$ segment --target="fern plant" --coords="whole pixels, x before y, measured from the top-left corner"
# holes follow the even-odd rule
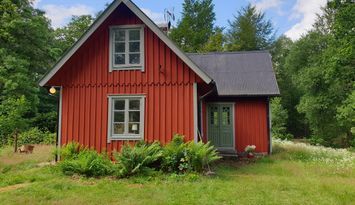
[[[137,143],[134,147],[127,144],[123,145],[120,153],[115,153],[114,155],[117,162],[116,171],[116,175],[119,177],[124,177],[139,174],[145,173],[152,170],[156,168],[155,164],[161,160],[162,155],[162,151],[161,147],[159,143],[156,142],[152,144],[141,143]]]

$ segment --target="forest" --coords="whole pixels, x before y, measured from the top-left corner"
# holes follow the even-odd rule
[[[355,147],[355,3],[351,0],[330,0],[319,15],[312,28],[295,42],[283,35],[276,37],[276,29],[265,15],[250,4],[238,10],[225,28],[216,26],[213,0],[184,0],[182,15],[167,35],[186,52],[225,52],[263,50],[269,50],[272,56],[273,64],[281,94],[281,96],[272,99],[272,136],[281,139],[306,139],[313,144],[344,148]],[[54,29],[43,11],[35,8],[31,0],[2,0],[0,6],[0,146],[13,144],[13,136],[19,134],[22,141],[32,136],[33,143],[52,142],[57,128],[57,119],[58,95],[50,95],[46,88],[39,87],[38,81],[79,38],[100,14],[94,15],[74,16],[66,26]]]

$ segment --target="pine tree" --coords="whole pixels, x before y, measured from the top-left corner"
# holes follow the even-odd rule
[[[257,11],[255,7],[250,4],[246,7],[241,9],[236,16],[235,15],[233,21],[229,21],[230,28],[227,33],[227,48],[229,51],[256,50],[261,50],[269,48],[272,44],[274,40],[274,30],[270,21],[271,20],[265,20],[265,14]]]
[[[185,0],[183,4],[183,10],[181,19],[178,23],[176,28],[172,29],[170,35],[171,39],[177,43],[185,52],[197,52],[201,51],[203,47],[213,34],[214,32],[214,28],[215,14],[213,10],[215,6],[212,4],[212,0]]]

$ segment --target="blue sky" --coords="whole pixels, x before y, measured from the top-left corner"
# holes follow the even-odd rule
[[[226,27],[228,26],[228,20],[231,20],[240,8],[245,6],[249,3],[255,5],[258,10],[264,12],[267,18],[271,20],[278,35],[284,34],[294,40],[298,39],[304,32],[310,29],[316,17],[316,13],[320,13],[320,8],[326,4],[326,0],[214,0],[216,19],[216,25]],[[105,8],[105,4],[109,3],[113,0],[33,0],[35,7],[42,9],[46,12],[47,17],[51,19],[53,27],[60,27],[65,25],[69,20],[72,15],[94,14]],[[173,10],[178,20],[181,16],[183,0],[133,0],[143,11],[157,23],[160,23],[164,21],[164,10],[166,9]]]

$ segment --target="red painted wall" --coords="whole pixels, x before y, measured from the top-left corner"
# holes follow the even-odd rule
[[[147,142],[160,141],[164,144],[170,141],[174,133],[184,134],[187,140],[192,140],[194,136],[193,107],[193,82],[202,82],[200,78],[159,39],[149,28],[145,26],[145,71],[117,71],[109,72],[109,27],[113,25],[142,24],[141,20],[137,17],[124,5],[120,5],[67,62],[57,74],[49,81],[48,85],[63,86],[62,95],[62,145],[72,141],[77,141],[86,146],[95,148],[99,151],[108,150],[106,151],[119,150],[125,141],[112,141],[107,145],[108,94],[142,94],[146,95],[144,138]]]
[[[238,100],[235,105],[235,127],[236,147],[239,152],[243,152],[247,145],[256,145],[256,152],[269,153],[269,135],[268,126],[267,111],[268,109],[266,100]]]
[[[256,152],[263,153],[269,153],[269,134],[267,113],[268,111],[267,100],[263,98],[229,98],[227,99],[220,99],[219,101],[224,102],[235,102],[234,112],[235,134],[235,147],[238,152],[244,152],[245,147],[248,145],[256,145]],[[207,125],[206,117],[207,109],[207,102],[202,102],[202,118],[203,140],[207,142],[208,136],[206,131]],[[217,99],[212,99],[212,101],[218,101]]]

